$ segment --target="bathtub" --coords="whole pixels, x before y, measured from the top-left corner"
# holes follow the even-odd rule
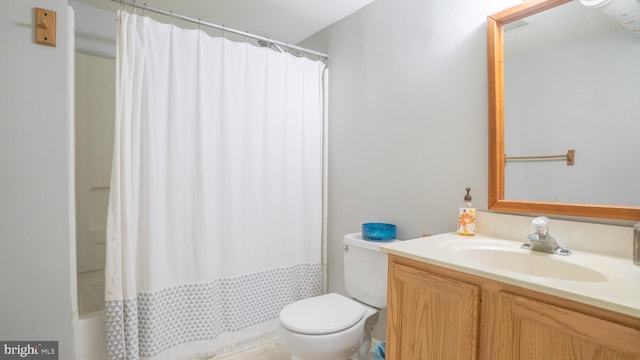
[[[106,344],[106,336],[104,312],[104,270],[96,270],[78,274],[78,305],[79,313],[78,320],[75,330],[75,359],[90,360],[108,360]]]

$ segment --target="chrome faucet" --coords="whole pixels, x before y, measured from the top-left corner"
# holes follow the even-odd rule
[[[537,251],[554,254],[565,256],[570,255],[570,251],[559,246],[555,239],[549,234],[549,219],[544,216],[535,218],[530,222],[534,229],[534,233],[529,234],[527,237],[530,243],[524,243],[521,247],[524,249],[529,249],[533,251]]]

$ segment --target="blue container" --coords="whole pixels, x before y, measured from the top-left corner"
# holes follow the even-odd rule
[[[387,343],[384,342],[380,343],[374,347],[373,356],[373,360],[384,360],[386,355],[386,344]]]
[[[396,226],[392,224],[380,223],[366,223],[362,225],[362,238],[366,240],[381,241],[385,241],[394,240],[396,237]]]

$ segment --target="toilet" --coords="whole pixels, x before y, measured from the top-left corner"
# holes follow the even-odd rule
[[[390,243],[363,240],[360,233],[346,234],[343,239],[345,286],[347,292],[353,299],[335,293],[331,293],[301,300],[291,304],[282,309],[279,316],[279,336],[282,346],[290,352],[293,360],[341,360],[345,359],[360,360],[366,359],[371,345],[371,337],[370,332],[377,323],[380,310],[386,308],[387,280],[387,254],[379,250],[380,245]]]

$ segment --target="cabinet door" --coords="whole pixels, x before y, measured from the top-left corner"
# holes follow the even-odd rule
[[[496,348],[501,350],[499,356],[492,357],[493,359],[518,360],[628,360],[640,360],[640,330],[634,329],[594,317],[523,297],[507,293],[500,293],[500,306],[496,309],[499,313],[497,325],[500,329],[498,333],[500,344]]]
[[[477,286],[439,276],[407,266],[394,263],[390,264],[387,337],[387,357],[392,360],[429,360],[433,359],[452,360],[468,360],[477,358],[477,346],[479,303],[479,290]]]

